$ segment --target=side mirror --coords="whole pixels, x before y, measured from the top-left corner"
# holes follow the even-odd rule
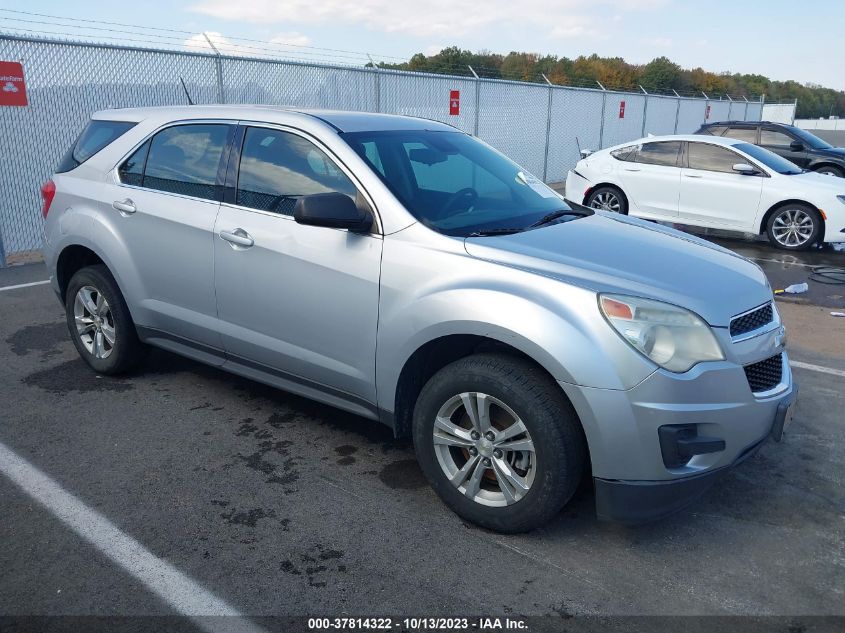
[[[732,169],[742,175],[756,175],[760,172],[756,168],[749,164],[741,163],[732,165]]]
[[[584,159],[588,158],[588,157],[594,153],[594,151],[589,149],[584,149],[580,151],[581,158]]]
[[[367,209],[361,208],[348,196],[341,193],[334,192],[302,196],[296,202],[294,208],[294,220],[299,224],[332,228],[347,229],[352,232],[366,232],[371,229],[373,222],[373,216]]]
[[[800,141],[795,140],[790,143],[790,150],[793,151],[797,152],[801,152],[805,150],[804,144]]]

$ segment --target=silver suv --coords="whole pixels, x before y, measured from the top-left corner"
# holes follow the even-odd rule
[[[399,436],[412,436],[420,466],[439,496],[464,519],[504,533],[528,530],[550,519],[569,501],[586,472],[593,478],[598,516],[631,523],[657,518],[683,507],[771,436],[779,440],[795,397],[784,344],[784,331],[766,278],[756,265],[722,248],[656,224],[566,204],[556,192],[480,140],[441,123],[399,116],[247,106],[195,106],[103,111],[95,115],[43,190],[47,262],[78,353],[99,374],[117,374],[135,367],[148,344],[386,423]]]

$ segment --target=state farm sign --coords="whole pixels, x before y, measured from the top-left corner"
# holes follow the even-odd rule
[[[25,82],[22,64],[17,62],[0,61],[0,106],[24,106],[28,105]]]

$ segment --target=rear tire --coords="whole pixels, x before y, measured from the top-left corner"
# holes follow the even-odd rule
[[[771,244],[778,248],[795,251],[807,249],[820,239],[823,228],[823,220],[817,210],[807,205],[798,203],[787,203],[772,212],[766,224],[766,230],[768,238]]]
[[[576,413],[556,383],[533,363],[509,355],[481,354],[461,359],[441,369],[425,385],[415,406],[413,421],[414,446],[421,468],[437,494],[458,516],[483,527],[505,533],[524,532],[540,526],[555,516],[574,494],[581,480],[586,459],[586,445]]]
[[[135,367],[143,359],[146,348],[138,338],[136,329],[125,301],[112,275],[103,264],[83,268],[75,273],[68,284],[65,298],[66,320],[71,337],[81,357],[97,373],[112,375],[124,373]]]
[[[830,175],[838,177],[845,177],[845,171],[841,168],[835,166],[829,165],[825,165],[815,170],[816,173]]]
[[[585,201],[585,206],[626,215],[628,214],[628,202],[623,192],[616,187],[608,185],[604,185],[596,188],[590,192]]]

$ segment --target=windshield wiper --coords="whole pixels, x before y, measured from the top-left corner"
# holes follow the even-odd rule
[[[592,211],[588,210],[585,207],[585,210],[568,209],[555,211],[548,214],[541,218],[541,219],[530,225],[526,228],[534,228],[548,224],[564,216],[573,216],[584,217],[592,214]]]
[[[501,235],[507,235],[522,232],[525,228],[519,228],[510,227],[506,228],[494,228],[475,231],[466,237],[477,237]]]

